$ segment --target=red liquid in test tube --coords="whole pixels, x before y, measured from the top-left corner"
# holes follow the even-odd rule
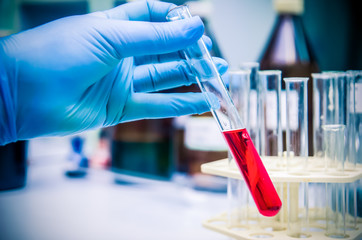
[[[267,172],[262,162],[260,157],[255,148],[246,129],[239,129],[235,130],[230,130],[222,132],[229,146],[239,168],[246,182],[252,196],[260,213],[265,216],[273,216],[278,213],[282,205],[281,201]]]

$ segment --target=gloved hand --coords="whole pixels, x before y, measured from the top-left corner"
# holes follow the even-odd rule
[[[102,126],[110,126],[123,122],[146,118],[159,118],[207,112],[209,109],[202,93],[150,93],[163,89],[171,88],[182,85],[187,85],[196,82],[188,67],[177,51],[185,48],[199,39],[204,31],[202,22],[198,17],[174,22],[164,22],[167,11],[175,5],[156,1],[136,1],[105,11],[60,19],[27,31],[0,39],[0,145],[13,141],[41,136],[64,135]],[[220,73],[226,72],[227,63],[221,59],[215,59]]]

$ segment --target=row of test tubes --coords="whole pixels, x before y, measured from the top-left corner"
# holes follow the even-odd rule
[[[333,71],[312,74],[312,79],[306,78],[284,78],[285,87],[282,91],[282,72],[277,70],[259,71],[259,63],[243,63],[240,70],[228,72],[230,94],[248,129],[255,146],[268,169],[274,173],[285,172],[292,176],[289,181],[276,182],[275,185],[284,205],[279,214],[272,218],[266,218],[259,215],[255,209],[251,197],[248,193],[244,182],[236,179],[229,179],[229,226],[247,227],[254,223],[272,231],[286,231],[288,236],[299,238],[311,237],[311,232],[323,232],[325,236],[332,238],[349,238],[348,231],[353,231],[357,229],[361,209],[358,205],[358,194],[361,189],[361,180],[353,181],[338,180],[338,176],[342,176],[349,172],[358,171],[362,158],[362,71],[332,72]],[[308,126],[307,91],[308,81],[313,81],[313,126]],[[308,176],[312,171],[337,177],[327,181],[308,181]],[[314,156],[308,156],[308,147],[312,147]],[[313,128],[313,136],[308,136],[308,127]],[[313,138],[313,146],[308,146],[308,138]],[[233,163],[230,156],[229,161],[232,168]],[[294,181],[293,176],[299,179]],[[262,233],[260,237],[265,237]]]
[[[308,78],[284,78],[285,86],[285,91],[281,89],[282,73],[278,70],[258,71],[259,63],[247,63],[242,65],[244,70],[233,71],[229,72],[229,82],[230,93],[237,108],[247,128],[257,150],[261,156],[282,156],[286,154],[292,160],[279,164],[278,169],[285,167],[289,171],[307,171],[311,169],[322,168],[326,171],[335,170],[343,171],[355,169],[357,163],[362,163],[362,81],[362,71],[332,72],[333,71],[312,74],[314,111],[313,116],[313,126],[308,126],[307,91]],[[318,161],[308,162],[308,147],[313,147],[314,155]],[[325,158],[326,147],[333,147],[328,153],[335,156]],[[313,136],[308,136],[308,127],[313,127]],[[313,138],[313,146],[308,146],[308,137]],[[345,139],[341,144],[337,144],[340,139]]]

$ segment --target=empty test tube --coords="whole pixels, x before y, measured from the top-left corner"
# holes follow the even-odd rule
[[[308,136],[307,93],[307,86],[308,78],[284,78],[286,89],[286,132],[287,166],[287,171],[294,174],[306,174],[308,157]],[[309,207],[308,202],[308,182],[296,183],[290,182],[292,183],[288,183],[288,227],[287,234],[292,237],[301,238],[309,237],[308,220]]]
[[[361,186],[360,179],[355,182],[346,184],[346,230],[354,230],[358,229],[357,226],[357,188]]]
[[[282,157],[283,147],[281,120],[281,87],[282,81],[281,77],[282,73],[280,70],[264,70],[258,72],[259,89],[258,93],[259,97],[259,115],[260,147],[260,152],[261,157],[273,157],[268,163],[271,168],[280,170],[284,168],[285,164]],[[280,231],[285,229],[286,212],[284,208],[273,218],[269,219],[261,218],[261,226],[265,229],[271,229],[274,231]],[[275,186],[279,195],[287,202],[287,183],[276,183]]]
[[[215,66],[203,40],[199,39],[196,43],[190,46],[183,51],[192,71],[196,78],[197,82],[209,105],[210,110],[214,117],[227,142],[241,173],[245,180],[256,204],[260,213],[266,216],[273,216],[277,214],[281,207],[281,202],[277,193],[263,164],[252,142],[243,122],[242,122],[236,109]],[[166,17],[168,21],[175,21],[192,17],[187,6],[180,6],[170,10]]]
[[[261,147],[260,156],[282,156],[283,147],[282,144],[281,119],[280,117],[281,95],[281,70],[265,70],[263,71],[259,71],[259,90],[261,107],[260,116],[260,133]]]
[[[333,79],[330,74],[312,73],[313,83],[313,96],[314,100],[313,117],[313,148],[314,156],[321,161],[317,161],[323,166],[324,150],[324,144],[323,125],[331,124],[335,123],[334,119],[335,115],[335,109],[334,86]]]
[[[347,101],[348,99],[347,108],[347,127],[349,132],[348,139],[349,144],[348,145],[349,149],[348,154],[348,161],[350,168],[355,169],[357,163],[362,164],[362,102],[362,71],[351,71],[353,70],[347,72],[348,76],[347,80],[348,82]]]
[[[323,70],[322,75],[326,75],[332,78],[333,80],[333,87],[334,89],[333,94],[330,95],[334,98],[334,114],[335,114],[333,123],[338,124],[346,124],[346,120],[347,90],[348,85],[347,78],[347,74],[346,72],[338,71],[324,71]]]
[[[346,183],[326,183],[326,194],[327,192],[326,199],[326,231],[325,235],[332,238],[347,238],[349,237],[346,231]]]
[[[234,228],[232,229],[239,228],[237,229],[244,228],[248,228],[242,226],[247,226],[250,219],[250,215],[248,207],[248,202],[247,202],[249,194],[247,187],[244,181],[237,179],[232,178],[228,178],[228,187],[227,191],[228,203],[228,221],[227,223],[229,228]]]
[[[348,157],[346,163],[346,167],[348,170],[352,170],[356,169],[356,165],[362,163],[362,94],[362,70],[351,70],[347,72],[347,80],[348,84],[347,97],[347,118],[348,140]],[[362,180],[360,179],[354,183],[349,185],[348,192],[349,197],[347,202],[348,210],[347,220],[348,226],[352,226],[352,228],[356,228],[357,224],[357,218],[362,216],[362,209],[361,204],[357,204],[360,202],[362,194]]]
[[[334,99],[334,107],[335,105],[334,114],[334,119],[333,117],[334,122],[328,121],[330,122],[325,124],[336,124],[347,125],[347,120],[348,88],[349,87],[348,82],[347,73],[340,71],[323,71],[322,74],[326,74],[332,77],[333,81],[334,89],[333,95]],[[344,136],[338,141],[342,144],[344,149],[349,149],[349,140],[348,142],[349,134],[348,127],[344,132]],[[344,151],[344,158],[347,165],[351,166],[349,163],[348,151]]]
[[[328,125],[324,125],[322,126],[324,133],[324,147],[325,171],[329,172],[329,171],[333,170],[337,170],[343,175],[345,158],[344,151],[345,150],[344,143],[344,139],[345,125],[341,124],[332,124]]]
[[[286,118],[286,125],[287,127],[286,132],[287,166],[287,171],[302,174],[307,170],[308,156],[308,131],[307,92],[307,84],[308,78],[284,78],[285,83],[286,87],[286,104],[287,108],[286,111],[287,115]]]
[[[288,222],[287,235],[296,238],[306,238],[310,237],[309,220],[309,187],[308,182],[294,183],[296,182],[287,182],[288,188],[288,193],[287,191],[288,199]]]

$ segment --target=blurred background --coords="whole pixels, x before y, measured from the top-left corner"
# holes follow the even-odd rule
[[[210,114],[203,116],[190,116],[159,120],[146,120],[123,124],[110,128],[91,131],[73,136],[37,139],[19,142],[0,147],[0,190],[6,190],[0,197],[0,231],[0,239],[22,239],[21,231],[32,236],[26,239],[53,239],[51,231],[38,235],[47,219],[55,220],[50,213],[46,214],[35,213],[37,208],[43,207],[54,212],[54,216],[59,216],[61,224],[68,221],[72,213],[81,215],[89,210],[90,226],[99,225],[99,230],[89,230],[97,236],[109,239],[123,234],[114,230],[119,225],[126,225],[127,219],[132,219],[143,227],[149,223],[145,220],[140,220],[144,211],[136,210],[137,206],[132,206],[132,202],[138,203],[139,198],[151,196],[149,207],[172,203],[169,208],[181,216],[183,229],[192,229],[188,239],[225,239],[205,234],[197,224],[210,209],[221,209],[222,200],[226,192],[226,179],[200,174],[200,164],[227,157],[227,148]],[[213,39],[212,55],[226,58],[231,69],[237,69],[242,62],[251,62],[260,61],[265,50],[277,18],[272,0],[202,0],[190,2],[191,13],[202,16],[206,29],[206,34]],[[335,1],[321,0],[305,0],[302,18],[304,29],[320,71],[362,69],[362,24],[358,0]],[[4,36],[35,27],[62,17],[81,14],[108,9],[128,2],[116,0],[0,0],[0,36]],[[76,223],[80,224],[78,239],[89,238],[84,232],[88,225],[83,223],[85,217],[76,217],[71,228],[76,232]],[[37,219],[40,225],[30,227],[17,218],[23,216]],[[161,224],[171,214],[160,206],[156,211],[160,211],[160,217],[155,217]],[[152,185],[159,181],[166,185],[150,190],[140,190],[140,186]],[[63,237],[72,238],[66,233],[70,228],[54,227],[56,233],[64,233]],[[154,234],[154,238],[167,239],[173,234]],[[134,208],[126,212],[113,211],[120,206]],[[148,221],[154,217],[152,211],[145,211]],[[186,2],[181,0],[167,1],[180,5]],[[138,226],[130,224],[129,228],[137,232]],[[177,91],[192,91],[192,88],[179,88]],[[108,230],[109,235],[102,235],[104,227]],[[64,199],[63,204],[58,204],[55,199]],[[199,209],[192,214],[186,209]],[[163,192],[168,191],[173,194],[173,198]],[[186,223],[189,218],[194,219],[190,224]],[[177,224],[176,219],[168,224]],[[83,204],[87,209],[79,210]],[[123,220],[117,223],[118,216]],[[21,188],[19,192],[11,189]],[[79,197],[79,191],[85,194]],[[126,200],[124,194],[130,194]],[[8,219],[10,214],[16,217]],[[209,200],[211,195],[215,202]],[[54,194],[43,198],[49,193]],[[103,213],[111,211],[110,215]]]
[[[190,162],[196,163],[204,162],[206,158],[212,160],[219,159],[226,156],[226,146],[220,146],[220,140],[213,143],[206,143],[204,147],[194,145],[203,141],[195,140],[196,135],[204,140],[209,138],[200,134],[194,134],[185,138],[184,134],[185,126],[191,130],[187,132],[206,131],[194,123],[188,124],[188,116],[176,119],[154,120],[141,121],[136,123],[123,124],[114,129],[85,133],[83,137],[88,139],[84,144],[85,153],[88,157],[93,155],[99,139],[106,139],[109,148],[114,150],[110,153],[115,169],[130,170],[131,172],[144,173],[169,178],[175,171],[188,172],[198,171],[199,166],[189,166]],[[212,55],[226,58],[231,69],[237,69],[242,62],[260,61],[272,33],[277,17],[272,0],[261,0],[257,1],[245,0],[205,0],[191,2],[191,12],[202,17],[206,26],[206,34],[212,38],[213,44]],[[361,17],[358,13],[358,0],[343,1],[311,0],[305,0],[302,18],[304,29],[320,71],[360,69],[362,65],[362,56]],[[28,29],[62,17],[108,9],[128,2],[116,0],[90,0],[86,1],[64,0],[0,0],[0,37]],[[52,152],[58,152],[67,153],[71,145],[68,138],[33,140],[28,143],[29,160],[36,161],[38,155],[44,155],[43,144],[53,141],[58,142]],[[185,0],[172,1],[176,4],[184,4]],[[123,161],[127,158],[138,159],[134,161]],[[141,144],[144,151],[136,151]],[[195,149],[184,149],[185,145]],[[65,143],[62,148],[58,141]],[[215,125],[208,128],[215,129]],[[207,123],[202,125],[211,125]]]

